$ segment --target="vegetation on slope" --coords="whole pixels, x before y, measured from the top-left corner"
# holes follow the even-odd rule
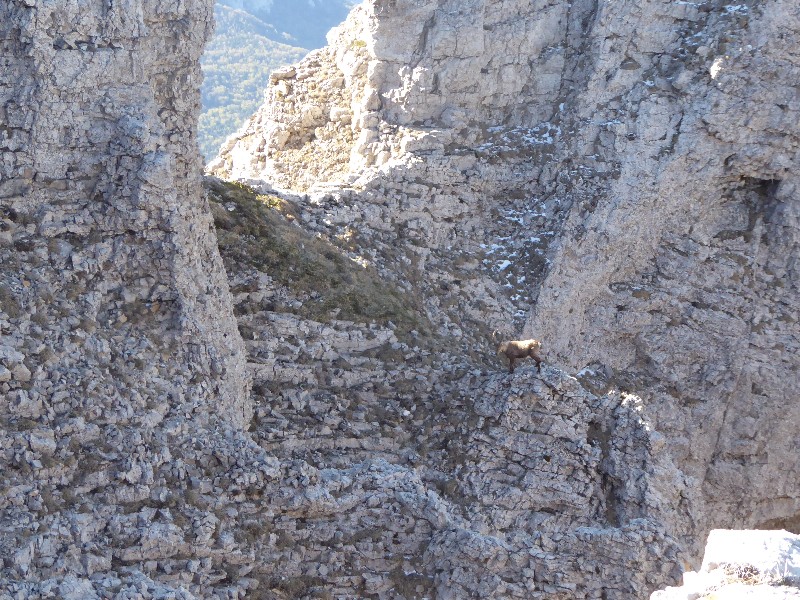
[[[428,335],[432,328],[423,310],[391,283],[383,281],[374,269],[364,266],[347,255],[347,250],[303,230],[297,223],[298,211],[291,203],[274,196],[259,194],[249,186],[208,178],[206,182],[215,222],[220,250],[227,268],[242,263],[270,276],[277,285],[283,286],[302,302],[292,307],[279,307],[282,312],[291,312],[318,322],[329,322],[333,319],[368,323],[373,322],[385,326],[392,322],[399,338],[413,331]]]
[[[279,32],[280,37],[273,37],[272,39],[311,49],[323,47],[326,43],[326,33],[333,27],[344,21],[351,7],[359,2],[356,0],[219,0],[219,3],[232,8],[242,9],[275,27]]]

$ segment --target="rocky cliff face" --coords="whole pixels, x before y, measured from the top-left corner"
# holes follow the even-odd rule
[[[572,369],[601,362],[624,388],[646,391],[656,427],[671,438],[674,456],[701,493],[697,499],[704,527],[796,527],[800,513],[794,431],[800,418],[795,398],[799,375],[797,354],[800,334],[796,316],[800,307],[798,260],[800,202],[794,174],[798,159],[796,80],[800,63],[797,44],[800,27],[800,12],[794,3],[772,2],[761,5],[726,6],[706,13],[696,6],[683,16],[684,35],[674,41],[668,56],[645,49],[646,23],[657,23],[665,17],[647,10],[637,18],[628,58],[639,65],[634,71],[652,83],[653,91],[641,97],[634,88],[615,97],[617,123],[607,141],[616,174],[594,206],[574,207],[526,329],[552,340],[553,356]],[[595,78],[587,83],[592,103],[610,103],[606,82]],[[608,6],[597,16],[602,22],[619,23],[618,7]],[[594,104],[578,106],[588,118]]]
[[[108,374],[109,403],[144,402],[157,378],[190,403],[222,402],[231,409],[230,417],[238,427],[249,421],[242,353],[206,206],[202,201],[195,136],[199,68],[197,62],[210,26],[209,9],[202,5],[191,19],[183,8],[157,7],[134,2],[107,7],[85,3],[6,3],[3,9],[3,140],[2,219],[4,341],[6,369],[23,364],[31,376],[6,378],[16,397],[28,396],[44,383],[57,386],[49,392],[71,398],[84,394],[86,372],[102,387],[97,369],[128,371],[137,382],[123,382]],[[159,356],[171,346],[172,356]]]
[[[0,488],[0,598],[291,598],[309,596],[417,597],[512,596],[638,595],[671,573],[676,547],[649,507],[669,505],[673,466],[657,458],[660,440],[649,431],[634,397],[592,395],[555,369],[538,378],[523,370],[516,378],[469,367],[459,353],[451,357],[413,298],[331,245],[312,250],[321,241],[286,218],[259,228],[257,212],[236,223],[248,203],[212,188],[211,195],[257,390],[249,397],[243,351],[201,188],[194,134],[197,113],[198,57],[209,28],[209,4],[8,2],[0,8],[3,44],[0,314],[1,483]],[[605,576],[601,581],[561,565],[566,556]],[[319,281],[350,286],[334,306]],[[278,262],[270,263],[267,242],[278,231]],[[286,248],[304,249],[296,264]],[[323,278],[328,265],[341,280]]]
[[[794,89],[799,8],[780,0],[765,4],[572,2],[373,0],[357,8],[325,49],[272,76],[268,102],[214,165],[218,174],[248,180],[260,190],[209,180],[210,205],[202,200],[194,135],[197,111],[197,59],[208,29],[210,4],[138,2],[23,2],[0,6],[3,45],[0,316],[1,429],[0,598],[88,598],[638,598],[677,580],[681,561],[697,558],[698,541],[713,524],[796,525],[796,366],[796,196],[792,185],[797,111]],[[490,331],[542,336],[546,363],[541,373],[523,365],[512,375],[490,354]],[[233,298],[228,293],[208,214],[213,213]]]
[[[250,422],[249,377],[207,205],[203,198],[195,136],[199,97],[199,57],[212,24],[211,3],[13,1],[0,5],[0,405],[0,507],[3,591],[8,583],[90,575],[135,561],[135,545],[167,544],[169,556],[177,529],[171,517],[158,523],[138,510],[173,494],[170,474],[178,448],[201,430],[240,430]],[[35,585],[18,592],[23,597],[36,597]],[[80,590],[71,596],[62,589],[60,597],[94,597]]]
[[[558,2],[374,0],[355,9],[346,24],[330,35],[331,46],[272,76],[267,102],[213,164],[212,172],[263,188],[295,191],[302,223],[373,266],[408,293],[418,295],[437,332],[458,340],[465,352],[484,353],[489,330],[499,328],[544,339],[546,360],[579,374],[597,392],[617,388],[642,394],[645,412],[667,439],[665,449],[677,466],[675,513],[658,517],[694,560],[709,527],[797,527],[799,501],[794,430],[800,420],[793,398],[798,384],[798,197],[792,174],[798,159],[796,90],[800,9],[790,2],[746,3],[649,1],[636,4],[596,1]]]
[[[651,429],[639,398],[619,393],[596,396],[558,369],[521,367],[511,376],[499,362],[470,357],[448,337],[431,332],[424,309],[372,267],[366,269],[337,250],[335,245],[298,225],[301,207],[230,184],[211,183],[211,197],[222,249],[254,378],[255,417],[251,429],[260,446],[279,461],[282,477],[241,493],[244,538],[255,553],[250,576],[277,598],[331,596],[394,598],[444,597],[573,598],[638,598],[679,574],[680,550],[664,524],[680,504],[680,475],[664,451],[664,438]]]

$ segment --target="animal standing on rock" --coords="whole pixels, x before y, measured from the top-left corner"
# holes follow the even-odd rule
[[[499,344],[497,350],[498,355],[503,354],[509,359],[509,373],[513,373],[516,360],[529,357],[533,359],[537,365],[538,372],[541,372],[541,367],[542,359],[538,356],[538,352],[541,348],[541,342],[535,339],[517,340],[504,341]],[[496,331],[492,336],[496,341]]]

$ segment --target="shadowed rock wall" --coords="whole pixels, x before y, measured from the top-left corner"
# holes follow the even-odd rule
[[[606,143],[619,171],[595,205],[573,208],[526,330],[551,340],[552,358],[571,369],[602,363],[619,386],[646,392],[656,427],[668,436],[673,454],[698,492],[693,513],[701,525],[700,540],[709,527],[754,528],[797,527],[800,505],[795,429],[800,420],[797,402],[800,292],[799,251],[800,200],[796,175],[800,137],[796,83],[800,68],[800,11],[793,2],[775,2],[719,7],[700,5],[683,15],[680,47],[670,56],[651,51],[647,23],[658,23],[658,12],[625,16],[636,21],[627,56],[652,90],[640,98],[630,91],[611,99],[605,92],[608,82],[598,76],[588,82],[588,98],[580,108],[589,117],[597,103],[617,103],[617,117]],[[619,23],[623,18],[617,5],[607,5],[598,14],[599,23]]]

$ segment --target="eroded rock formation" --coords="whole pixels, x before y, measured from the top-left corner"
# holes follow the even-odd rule
[[[257,387],[250,398],[242,345],[201,190],[194,133],[197,111],[197,59],[209,28],[209,4],[16,2],[3,4],[2,157],[2,314],[0,547],[3,555],[0,598],[292,598],[316,595],[407,597],[638,595],[674,574],[677,547],[654,515],[670,506],[675,469],[658,455],[661,439],[650,431],[634,397],[592,395],[555,369],[540,379],[520,368],[515,378],[472,367],[460,352],[442,352],[442,338],[399,287],[354,263],[334,245],[320,253],[357,292],[376,290],[373,308],[353,292],[338,306],[311,311],[321,292],[295,285],[322,276],[312,261],[267,268],[269,255],[237,252],[237,244],[265,243],[277,227],[256,228],[254,218],[230,222],[244,206],[212,193],[221,230],[226,261]],[[318,238],[286,220],[276,248],[311,248]],[[565,556],[582,567],[563,569]],[[355,322],[362,313],[376,323]]]
[[[149,554],[153,560],[179,553],[185,539],[176,514],[158,519],[150,507],[182,492],[172,479],[185,480],[185,467],[180,467],[181,445],[196,459],[226,431],[238,432],[250,422],[252,411],[244,354],[208,208],[202,193],[195,135],[199,98],[199,58],[211,26],[211,2],[12,1],[0,4],[0,440],[0,553],[4,559],[0,596],[33,598],[50,593],[65,597],[95,598],[92,588],[114,589],[144,577],[140,570],[121,571]],[[86,579],[113,569],[118,576],[103,583]],[[190,440],[206,430],[201,443]]]
[[[114,412],[151,395],[156,378],[167,391],[172,385],[190,403],[223,402],[237,427],[250,421],[241,344],[231,312],[229,295],[201,191],[195,137],[199,69],[197,61],[211,25],[208,6],[198,6],[192,18],[182,6],[158,6],[136,2],[107,5],[103,3],[10,2],[3,5],[2,178],[3,325],[6,369],[24,363],[32,376],[7,380],[19,402],[42,382],[55,386],[48,393],[77,397],[92,380]],[[130,374],[131,382],[107,374],[104,388],[103,369]],[[172,348],[172,356],[160,357],[166,348]]]
[[[640,74],[663,90],[639,99],[634,91],[614,100],[619,106],[611,157],[618,172],[596,206],[573,208],[527,328],[553,341],[558,361],[572,369],[595,363],[605,364],[622,387],[647,392],[655,426],[672,440],[672,452],[700,493],[694,513],[703,516],[703,526],[743,528],[797,527],[800,508],[795,430],[800,419],[797,402],[800,295],[798,265],[800,200],[795,173],[798,162],[797,79],[800,72],[800,12],[795,3],[771,2],[760,5],[726,6],[705,14],[696,6],[685,17],[686,33],[674,41],[675,51],[663,76],[665,56],[643,46],[644,22],[657,22],[657,15],[644,13],[628,51]],[[612,102],[605,93],[606,81],[589,81],[589,94],[595,102]],[[623,19],[611,5],[599,16],[613,24]]]
[[[797,199],[792,182],[798,109],[794,93],[798,8],[786,0],[754,4],[508,0],[373,0],[358,7],[325,49],[271,78],[267,104],[223,151],[214,172],[286,193],[262,196],[244,187],[209,180],[210,206],[203,200],[195,141],[198,57],[209,29],[210,3],[13,1],[2,4],[0,307],[0,357],[2,492],[0,499],[1,598],[202,598],[639,598],[678,579],[682,561],[698,558],[698,542],[713,525],[797,525],[796,408]],[[541,376],[531,364],[507,375],[489,343],[492,329],[519,334],[524,327],[544,344]],[[233,298],[229,294],[208,213],[213,211]]]
[[[254,376],[255,418],[251,430],[262,448],[279,460],[285,475],[247,505],[256,559],[252,575],[277,597],[304,597],[328,593],[335,597],[436,598],[638,598],[680,574],[680,550],[663,522],[680,508],[681,476],[664,451],[664,438],[651,429],[639,398],[617,393],[595,395],[555,368],[518,367],[512,376],[504,364],[469,357],[451,338],[422,333],[426,326],[425,310],[407,312],[405,304],[392,306],[392,292],[378,272],[349,261],[330,261],[335,246],[298,227],[296,207],[286,203],[282,208],[292,219],[284,221],[266,206],[280,203],[277,198],[263,197],[261,202],[232,185],[211,184],[211,194],[222,250]],[[331,314],[319,295],[342,298]],[[347,304],[350,284],[357,290],[362,306]],[[322,279],[335,272],[335,280],[311,286],[302,278]],[[285,248],[279,261],[269,256],[272,248]]]
[[[437,331],[460,340],[466,349],[486,348],[486,325],[545,340],[544,359],[575,372],[597,391],[619,388],[643,395],[646,414],[667,439],[665,447],[678,467],[676,513],[662,518],[692,560],[699,560],[700,545],[710,527],[796,527],[800,500],[796,446],[798,367],[798,196],[793,174],[798,164],[796,91],[800,10],[793,2],[645,2],[636,4],[598,1],[561,2],[378,0],[361,5],[330,37],[331,46],[272,77],[265,105],[222,150],[212,172],[266,188],[296,192],[301,222],[369,262],[408,292],[418,293]]]

